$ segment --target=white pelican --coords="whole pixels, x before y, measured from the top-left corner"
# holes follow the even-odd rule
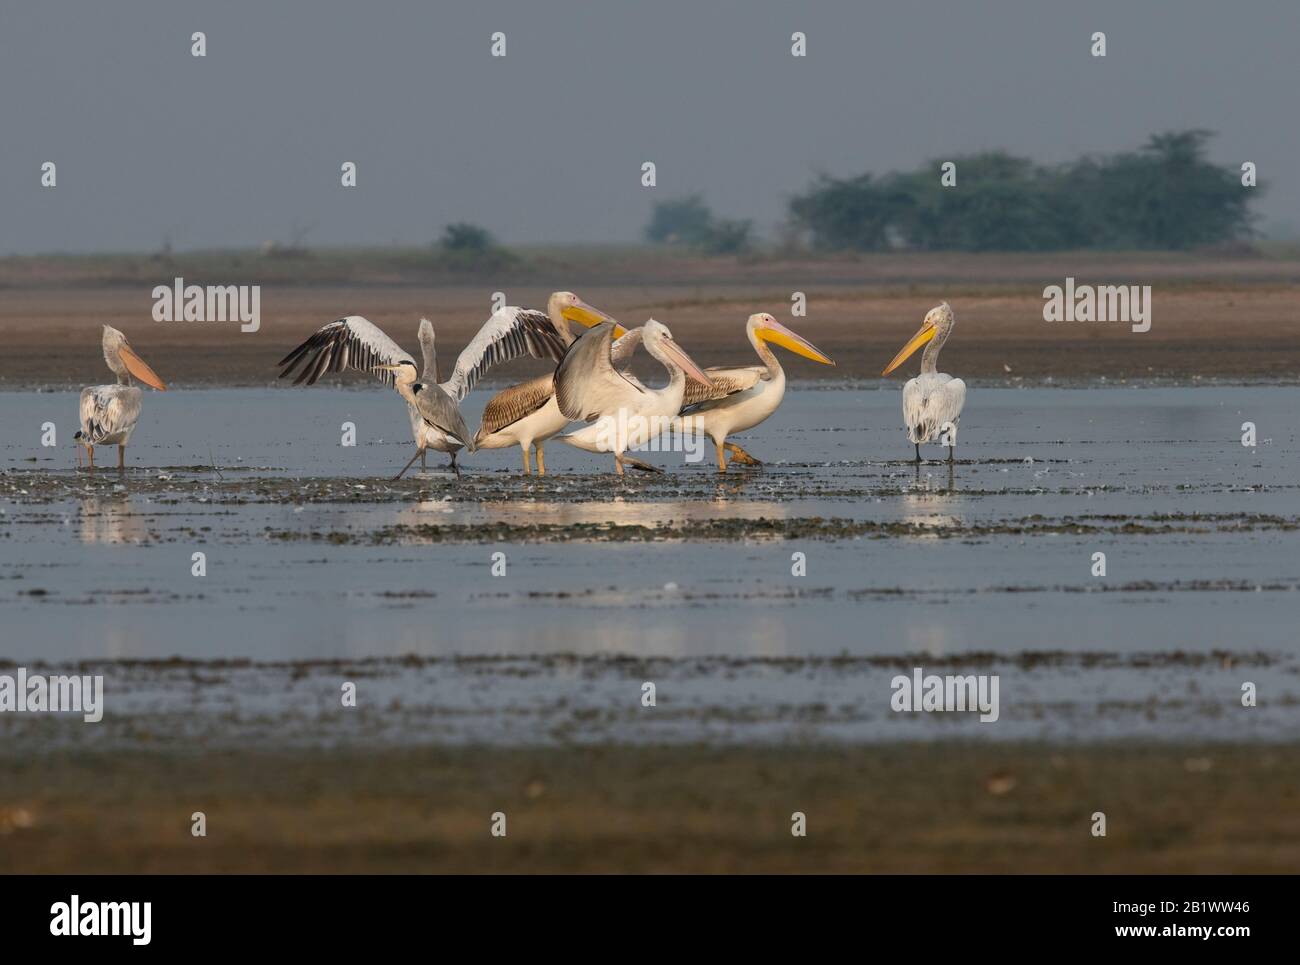
[[[291,374],[302,361],[307,361],[293,384],[314,384],[325,371],[340,371],[346,367],[377,375],[384,384],[394,384],[407,403],[417,451],[408,464],[394,479],[399,479],[419,456],[422,460],[427,449],[450,453],[452,470],[459,473],[455,457],[460,448],[474,449],[473,441],[459,411],[459,404],[490,366],[527,355],[558,360],[566,350],[564,340],[545,313],[508,306],[492,315],[458,357],[449,380],[440,382],[432,323],[422,318],[418,331],[424,363],[422,382],[415,379],[415,361],[379,328],[360,316],[343,317],[322,327],[280,361],[281,379]],[[429,403],[415,401],[426,392],[436,391],[447,398],[449,408],[436,399]]]
[[[73,438],[87,449],[90,468],[94,468],[94,446],[99,445],[117,445],[119,449],[118,469],[124,470],[124,452],[138,420],[142,403],[142,390],[131,383],[132,376],[157,390],[166,391],[166,385],[133,350],[122,333],[107,325],[103,325],[102,346],[105,362],[117,377],[117,384],[85,387],[80,396],[80,430]]]
[[[921,461],[919,445],[936,441],[949,446],[949,462],[953,462],[958,427],[965,399],[966,386],[962,380],[937,371],[937,359],[954,326],[954,315],[949,305],[945,302],[929,310],[920,328],[883,371],[882,376],[889,375],[922,345],[926,346],[922,359],[921,374],[906,383],[903,390],[903,413],[909,439],[916,446],[916,463]]]
[[[725,472],[727,463],[723,450],[731,453],[733,462],[753,465],[759,462],[738,446],[726,441],[728,435],[750,429],[766,420],[781,404],[786,386],[785,373],[777,357],[768,347],[768,341],[822,364],[835,365],[833,361],[809,342],[780,323],[769,313],[758,313],[750,316],[746,325],[746,335],[762,363],[758,365],[727,367],[711,367],[704,370],[713,382],[713,389],[694,382],[687,384],[682,415],[702,419],[702,430],[716,445],[719,472]]]
[[[524,474],[531,474],[529,447],[535,447],[538,474],[545,475],[544,444],[564,429],[570,422],[560,411],[555,396],[553,372],[503,389],[490,399],[485,408],[474,441],[476,449],[494,449],[518,445],[522,451]],[[575,340],[567,322],[574,321],[588,328],[613,318],[587,304],[571,292],[555,292],[549,297],[547,315],[568,347]],[[637,339],[620,338],[615,344],[616,358],[630,356]],[[623,334],[620,327],[615,334]]]
[[[625,451],[645,444],[670,426],[682,407],[687,375],[709,386],[711,380],[673,339],[668,327],[651,318],[641,327],[640,337],[647,351],[669,371],[670,381],[663,389],[649,389],[632,376],[619,370],[613,351],[616,323],[608,320],[588,330],[572,346],[556,370],[554,378],[558,408],[567,419],[594,423],[576,432],[558,437],[561,441],[590,452],[613,452],[617,474],[623,475],[625,463],[654,472],[656,468],[624,455]]]

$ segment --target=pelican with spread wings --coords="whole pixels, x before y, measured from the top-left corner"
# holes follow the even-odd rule
[[[966,387],[964,381],[937,370],[937,359],[954,326],[954,315],[949,305],[945,302],[929,310],[919,329],[883,371],[886,377],[924,344],[920,375],[906,382],[903,391],[903,416],[909,439],[915,446],[917,463],[921,463],[920,444],[935,442],[949,447],[948,462],[954,461],[957,431],[964,406]]]
[[[538,475],[545,475],[544,444],[562,431],[571,421],[558,409],[552,372],[503,389],[490,399],[485,408],[474,441],[476,449],[494,449],[518,445],[522,451],[524,474],[531,474],[530,448],[535,448]],[[553,292],[548,301],[547,315],[568,347],[576,340],[568,325],[571,320],[588,328],[604,321],[614,321],[609,315],[587,304],[571,291]],[[639,331],[635,337],[626,336],[613,343],[617,364],[628,359],[639,340]],[[615,335],[624,334],[622,328],[616,328]]]
[[[459,355],[448,381],[440,381],[433,325],[422,318],[418,334],[423,356],[423,372],[417,375],[415,360],[377,326],[360,316],[345,316],[322,327],[278,363],[283,379],[302,366],[293,384],[313,384],[326,372],[348,368],[376,375],[385,385],[394,385],[407,403],[417,452],[394,480],[399,479],[419,457],[423,461],[427,449],[449,453],[451,469],[459,474],[456,457],[459,450],[476,448],[458,407],[489,367],[527,355],[557,361],[564,356],[566,342],[545,313],[509,306],[493,314]]]
[[[102,345],[105,362],[118,379],[116,384],[85,387],[80,396],[80,430],[73,439],[86,449],[90,468],[94,469],[94,446],[99,445],[115,445],[119,447],[118,470],[124,470],[124,452],[136,425],[142,408],[142,389],[132,384],[132,377],[160,391],[166,391],[166,385],[129,345],[124,334],[108,325],[103,325]]]
[[[608,320],[588,330],[572,345],[555,372],[554,381],[558,409],[567,419],[592,423],[573,433],[558,437],[561,441],[590,452],[613,452],[617,474],[624,475],[624,463],[654,472],[655,468],[625,455],[626,450],[638,448],[669,429],[681,408],[688,377],[710,386],[710,379],[674,340],[668,327],[651,318],[640,329],[640,340],[648,353],[667,368],[670,382],[662,389],[650,389],[620,367],[614,352],[617,324]]]
[[[769,313],[758,313],[750,316],[746,325],[746,334],[762,364],[743,366],[705,368],[713,386],[691,381],[686,387],[681,417],[691,417],[716,446],[719,472],[726,472],[727,462],[725,453],[730,453],[734,462],[751,465],[759,462],[737,445],[726,441],[729,434],[753,428],[773,414],[782,401],[786,386],[786,375],[777,357],[768,346],[769,342],[822,364],[835,365],[832,360],[804,338],[780,323]]]

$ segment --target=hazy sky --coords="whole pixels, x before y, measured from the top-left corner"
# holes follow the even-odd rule
[[[3,2],[0,14],[0,253],[156,249],[168,235],[177,249],[255,245],[305,228],[308,245],[428,243],[449,220],[475,220],[507,242],[634,240],[646,223],[652,201],[697,191],[724,217],[750,217],[767,233],[783,218],[786,200],[820,171],[844,175],[909,167],[932,157],[1003,147],[1047,162],[1137,146],[1153,131],[1197,126],[1218,131],[1210,152],[1222,164],[1255,161],[1269,194],[1257,203],[1265,225],[1300,226],[1300,130],[1294,105],[1300,89],[1300,3],[1206,0],[1090,2],[795,2],[791,0],[521,0],[517,2],[134,2]],[[358,188],[340,187],[342,162],[358,163]],[[1088,55],[1094,30],[1107,33],[1108,57]],[[657,163],[658,187],[640,186],[640,165]],[[57,188],[40,187],[40,166],[57,163]],[[490,34],[507,36],[507,57],[489,57]],[[808,57],[791,57],[790,34],[808,36]],[[206,32],[207,57],[192,58],[190,36]]]

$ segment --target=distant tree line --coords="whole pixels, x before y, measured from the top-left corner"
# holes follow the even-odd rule
[[[1250,235],[1249,188],[1244,188],[1238,170],[1214,165],[1204,158],[1208,131],[1192,130],[1155,135],[1139,150],[1048,166],[999,151],[935,160],[914,171],[838,179],[823,175],[788,204],[791,222],[818,249],[867,251],[900,248],[928,250],[1050,250],[1084,248],[1141,249],[1182,249],[1232,241]],[[942,185],[944,161],[954,162],[955,187]]]
[[[1248,237],[1252,233],[1248,202],[1255,188],[1243,188],[1240,170],[1214,165],[1204,157],[1210,131],[1188,130],[1155,135],[1139,150],[1106,156],[1086,156],[1066,164],[1044,165],[1000,151],[936,159],[913,171],[840,178],[822,176],[789,202],[789,226],[818,250],[1037,251],[1092,248],[1174,250],[1220,244]],[[654,203],[645,238],[652,243],[683,246],[710,253],[741,253],[752,246],[752,222],[717,219],[698,194]]]
[[[652,243],[684,246],[711,253],[737,253],[747,250],[751,243],[752,220],[736,221],[715,218],[699,194],[686,197],[657,202],[653,205],[651,221],[645,230],[645,238]]]

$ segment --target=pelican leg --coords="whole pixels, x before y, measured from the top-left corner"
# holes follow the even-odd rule
[[[398,481],[422,454],[424,450],[421,447],[406,465],[391,481]],[[453,458],[453,465],[454,463],[454,456]]]
[[[544,456],[542,445],[538,444],[536,447],[536,459],[538,471],[538,475],[545,475]]]
[[[119,445],[119,451],[118,468],[120,472],[124,470],[125,466],[124,461],[125,445]]]
[[[624,475],[624,467],[622,454],[616,453],[615,456],[616,473],[619,477]]]
[[[525,445],[521,446],[523,466],[523,471],[525,475],[531,475],[530,455],[529,448]]]
[[[457,454],[453,451],[451,454],[450,466],[459,480],[461,474],[460,469],[457,463]]]
[[[715,443],[718,463],[718,470],[721,474],[726,472],[726,461],[724,453],[724,443],[720,442]]]
[[[95,470],[94,459],[94,447],[88,444],[87,448],[89,467],[91,470]]]
[[[949,456],[947,461],[951,464],[954,462],[955,456],[955,445],[949,447]]]
[[[83,453],[83,447],[78,443],[76,447],[76,457],[78,470],[80,469],[83,461],[82,457]]]
[[[427,450],[422,448],[420,451],[421,471],[424,472],[427,470],[427,464],[426,460]]]
[[[919,449],[919,442],[915,446],[916,452],[915,461],[918,465],[922,462],[921,455]]]
[[[724,443],[725,448],[731,455],[731,462],[738,463],[744,465],[761,465],[761,461],[746,452],[743,448],[736,444],[730,443]]]

